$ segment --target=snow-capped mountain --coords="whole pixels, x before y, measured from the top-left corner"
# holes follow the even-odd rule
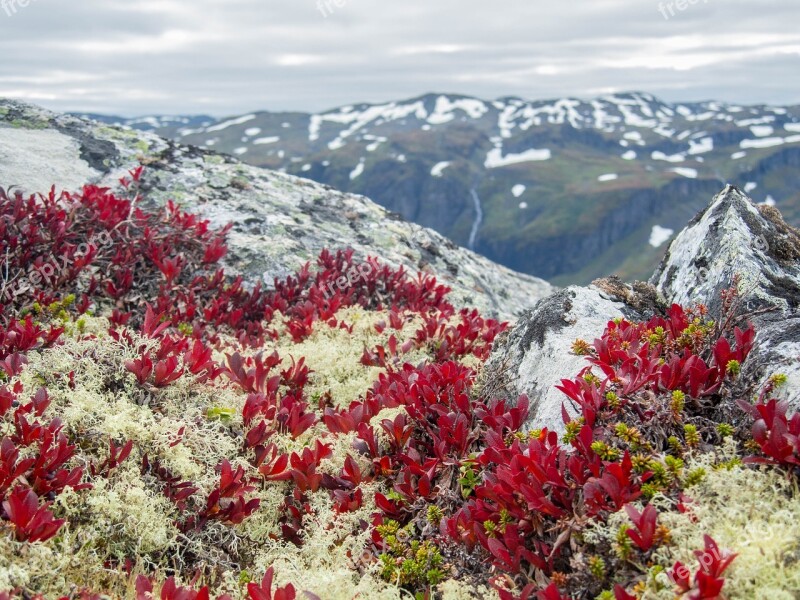
[[[760,202],[776,203],[790,222],[799,223],[800,207],[798,168],[800,164],[800,107],[742,106],[713,101],[671,104],[644,93],[628,93],[583,100],[568,98],[544,101],[503,98],[491,102],[463,96],[432,94],[404,101],[346,106],[317,114],[259,112],[218,120],[202,117],[151,117],[129,120],[104,118],[137,129],[148,129],[181,141],[231,154],[247,162],[296,174],[370,197],[390,209],[514,269],[563,282],[584,282],[613,270],[625,277],[645,276],[659,260],[666,243],[722,183],[735,183]]]

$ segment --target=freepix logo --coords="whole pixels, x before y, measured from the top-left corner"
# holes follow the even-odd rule
[[[334,10],[340,8],[344,7],[348,0],[317,0],[317,8],[323,17],[327,18],[329,15],[333,14]]]
[[[659,2],[658,9],[666,21],[672,17],[675,17],[677,13],[686,11],[689,7],[700,3],[707,4],[709,0],[676,0],[668,2]]]
[[[8,17],[14,16],[19,11],[17,10],[26,8],[37,0],[0,0],[0,5]]]

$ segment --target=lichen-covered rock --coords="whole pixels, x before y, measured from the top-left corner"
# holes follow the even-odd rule
[[[560,431],[564,429],[561,408],[566,397],[554,387],[569,374],[576,374],[587,365],[585,358],[572,353],[572,342],[582,338],[590,343],[601,334],[610,320],[617,318],[641,319],[643,314],[598,285],[587,287],[572,286],[558,292],[539,302],[534,309],[525,314],[507,336],[497,342],[490,358],[485,365],[484,392],[488,395],[515,399],[524,394],[529,398],[529,426]]]
[[[787,375],[787,385],[781,386],[781,392],[796,408],[800,408],[800,262],[800,232],[787,225],[775,207],[754,204],[744,193],[732,186],[728,186],[672,242],[664,259],[651,280],[669,302],[684,304],[699,302],[706,304],[714,315],[721,306],[721,292],[734,284],[735,278],[741,303],[737,312],[748,315],[757,332],[754,348],[743,368],[743,379],[755,390],[773,374],[780,373]]]
[[[775,392],[788,399],[796,410],[800,406],[800,233],[786,224],[776,208],[756,205],[736,187],[728,186],[675,238],[649,284],[638,283],[630,288],[614,278],[599,280],[590,288],[571,287],[543,300],[531,311],[525,314],[505,339],[497,341],[484,375],[490,392],[511,397],[527,393],[531,403],[529,427],[562,430],[561,407],[566,397],[554,387],[566,373],[575,373],[586,366],[585,358],[571,354],[571,345],[579,337],[590,343],[601,334],[609,320],[622,316],[634,319],[648,318],[662,305],[703,303],[714,315],[722,313],[722,292],[736,284],[739,297],[738,315],[747,314],[757,333],[754,349],[742,368],[741,391],[755,392],[774,374],[785,374],[788,382]]]
[[[288,175],[246,165],[233,158],[170,142],[151,134],[111,127],[65,115],[59,115],[31,105],[10,101],[0,101],[0,186],[16,185],[32,192],[46,191],[53,183],[58,188],[74,189],[87,181],[115,187],[120,177],[141,162],[147,166],[142,186],[148,197],[160,202],[172,199],[218,226],[234,223],[229,239],[230,252],[225,261],[228,269],[240,272],[251,282],[261,280],[270,285],[274,277],[292,274],[307,261],[314,259],[323,248],[352,247],[359,256],[373,255],[392,266],[428,272],[453,289],[450,299],[459,306],[474,306],[487,315],[511,320],[554,290],[546,281],[511,271],[454,244],[433,231],[403,220],[362,196],[340,193],[329,187]]]

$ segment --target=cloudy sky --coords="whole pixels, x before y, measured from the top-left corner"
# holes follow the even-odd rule
[[[800,104],[800,0],[493,0],[77,0],[0,0],[0,96],[20,98],[61,110],[96,111],[130,116],[148,113],[201,113],[219,116],[256,110],[320,110],[344,104],[407,98],[431,91],[469,94],[488,99],[512,95],[533,99],[568,96],[587,97],[616,91],[643,90],[672,101],[717,99],[738,103]]]

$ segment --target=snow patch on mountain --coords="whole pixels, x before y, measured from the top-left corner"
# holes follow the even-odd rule
[[[687,178],[696,179],[698,175],[698,170],[691,168],[680,167],[675,168],[670,170],[677,174]]]
[[[350,180],[354,180],[364,173],[365,163],[363,157],[358,164],[349,175]]]
[[[652,227],[649,239],[649,245],[655,248],[659,247],[669,240],[675,232],[673,229],[663,227],[659,225],[656,225]]]
[[[451,163],[448,161],[442,161],[433,166],[431,170],[431,176],[436,177],[442,177],[443,172],[446,168],[450,166]]]
[[[280,141],[280,136],[268,136],[266,137],[258,138],[251,142],[255,145],[259,145],[272,144]]]
[[[752,134],[760,138],[766,137],[772,135],[774,132],[774,127],[767,125],[755,125],[750,127]]]
[[[243,115],[243,116],[228,120],[223,122],[206,128],[205,131],[207,133],[221,131],[229,127],[243,124],[248,122],[256,118],[256,114]]]
[[[518,184],[513,186],[512,191],[512,195],[516,198],[518,198],[522,196],[526,190],[526,186],[521,184]]]
[[[531,149],[521,153],[512,153],[504,156],[501,148],[494,148],[488,154],[484,164],[485,168],[496,168],[521,163],[535,161],[544,161],[551,159],[551,151],[548,149]]]
[[[667,155],[660,151],[654,151],[651,155],[651,160],[659,160],[673,163],[682,162],[686,161],[686,156],[681,153],[671,155]]]
[[[750,139],[745,139],[740,142],[740,147],[744,149],[752,148],[759,149],[772,147],[784,144],[784,139],[779,137],[768,137],[770,138]]]
[[[427,120],[429,124],[437,125],[446,123],[452,121],[455,117],[454,110],[460,110],[467,114],[470,118],[476,119],[482,117],[488,110],[485,104],[481,101],[475,99],[461,98],[452,100],[446,96],[438,96],[434,110]]]
[[[709,152],[713,151],[714,147],[714,143],[713,138],[709,137],[705,137],[698,140],[689,140],[690,150],[687,152],[691,155],[695,155]]]

